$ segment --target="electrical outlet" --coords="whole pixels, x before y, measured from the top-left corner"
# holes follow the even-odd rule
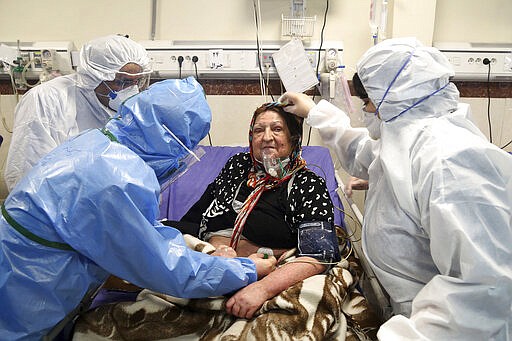
[[[224,54],[222,49],[212,49],[208,51],[208,64],[211,69],[222,69],[224,66]]]
[[[512,70],[506,68],[505,57],[509,54],[512,48],[512,44],[495,44],[473,43],[446,43],[440,42],[434,44],[447,58],[452,65],[455,72],[454,80],[486,80],[489,72],[490,81],[510,81],[512,78]],[[490,64],[483,64],[486,57],[490,62]]]
[[[261,65],[266,68],[269,67],[275,67],[274,62],[272,58],[272,53],[264,52],[261,55]]]

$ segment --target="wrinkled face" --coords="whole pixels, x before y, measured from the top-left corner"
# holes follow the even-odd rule
[[[285,158],[289,156],[292,149],[290,132],[285,122],[277,112],[271,111],[265,111],[258,115],[254,123],[253,129],[252,146],[253,155],[256,160],[262,161],[262,151],[265,150],[271,151],[272,155],[281,158]]]

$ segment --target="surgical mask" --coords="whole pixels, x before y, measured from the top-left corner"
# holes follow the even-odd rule
[[[115,91],[112,89],[104,82],[104,83],[110,91],[108,95],[106,96],[109,98],[109,102],[108,107],[117,112],[118,111],[121,104],[127,99],[139,93],[139,89],[137,85],[133,85],[131,86],[118,91]]]
[[[363,120],[364,124],[369,132],[370,137],[373,139],[378,140],[381,136],[381,125],[382,121],[378,118],[377,113],[367,112],[363,110]]]

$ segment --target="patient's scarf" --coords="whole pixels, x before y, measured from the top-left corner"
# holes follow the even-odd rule
[[[291,114],[285,113],[286,120],[289,128],[290,123],[295,124],[299,124],[300,129],[298,129],[300,135],[296,138],[289,157],[289,161],[284,167],[284,176],[280,178],[273,177],[266,173],[262,164],[254,158],[252,144],[253,127],[257,116],[256,111],[252,119],[249,132],[249,138],[250,154],[253,164],[248,176],[247,184],[249,188],[254,188],[247,198],[244,202],[240,211],[239,211],[235,221],[232,235],[230,241],[230,246],[236,251],[246,221],[249,215],[257,203],[264,191],[277,187],[286,182],[299,170],[306,167],[306,162],[301,156],[302,149],[301,145],[302,137],[302,121],[292,121],[296,119],[294,118],[290,121]]]

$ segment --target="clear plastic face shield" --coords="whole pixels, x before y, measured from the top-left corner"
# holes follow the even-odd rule
[[[192,150],[186,147],[184,143],[164,124],[161,125],[168,134],[187,152],[183,157],[178,160],[178,166],[172,170],[165,176],[166,180],[164,182],[161,186],[161,191],[165,190],[169,186],[174,182],[182,175],[192,166],[197,162],[199,162],[201,157],[205,154],[204,149],[199,146]]]
[[[132,86],[137,86],[140,92],[141,91],[145,90],[149,85],[150,80],[150,76],[153,70],[148,70],[138,73],[129,73],[121,71],[117,72],[118,75],[116,77],[112,82],[118,90],[119,91]]]

